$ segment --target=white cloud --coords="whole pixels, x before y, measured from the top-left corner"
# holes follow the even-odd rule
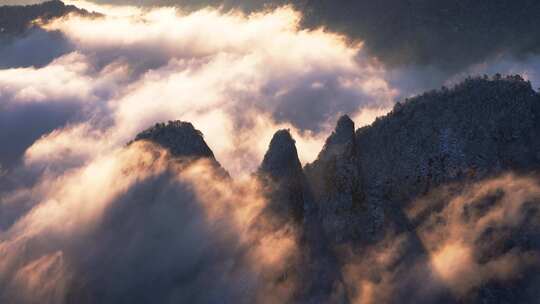
[[[72,140],[71,154],[92,156],[90,151],[105,150],[123,145],[139,132],[156,122],[179,119],[193,122],[203,133],[221,162],[236,175],[252,172],[261,159],[272,133],[279,128],[290,128],[297,138],[301,159],[305,162],[313,160],[339,114],[357,114],[363,107],[388,106],[397,92],[384,81],[384,69],[364,54],[361,45],[348,45],[341,36],[319,30],[309,31],[299,29],[299,13],[287,7],[246,16],[237,12],[224,13],[210,8],[188,13],[173,8],[141,9],[130,7],[115,7],[113,14],[100,18],[71,17],[58,19],[47,26],[51,30],[60,30],[76,47],[77,52],[66,55],[39,69],[31,68],[0,71],[0,85],[13,94],[12,100],[16,102],[74,100],[81,103],[87,119],[78,126],[69,126],[39,140],[27,153],[28,160],[39,158],[46,162],[44,155],[62,155],[69,159],[65,152]],[[73,127],[82,130],[102,129],[102,139],[79,132],[73,134]]]

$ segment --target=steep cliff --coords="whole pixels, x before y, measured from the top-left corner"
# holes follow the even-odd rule
[[[276,132],[271,141],[268,150],[265,155],[263,161],[257,174],[263,185],[266,193],[269,199],[269,207],[275,214],[285,218],[292,218],[295,222],[300,223],[303,219],[305,206],[308,204],[309,196],[307,185],[302,167],[298,157],[295,142],[292,138],[288,130],[281,130]]]
[[[540,163],[540,95],[520,76],[503,77],[467,79],[453,88],[430,92],[396,105],[392,112],[368,126],[355,131],[353,121],[347,116],[342,116],[315,161],[302,168],[294,141],[288,129],[275,132],[259,169],[253,176],[260,183],[267,204],[252,228],[265,232],[290,231],[299,251],[296,259],[289,262],[277,281],[295,278],[294,303],[354,303],[357,284],[372,286],[372,300],[387,303],[505,303],[511,302],[529,303],[538,297],[535,287],[539,281],[540,223],[540,193],[537,175]],[[171,122],[157,125],[138,135],[136,139],[151,141],[167,149],[177,159],[210,159],[218,164],[201,134],[189,122]],[[356,281],[351,282],[351,268]],[[424,288],[418,288],[418,282],[423,282]],[[462,276],[470,277],[463,282]]]
[[[462,300],[468,303],[503,303],[515,301],[527,304],[537,297],[534,287],[540,279],[536,272],[540,264],[533,256],[538,256],[540,240],[537,232],[540,227],[537,186],[540,163],[540,96],[529,83],[518,76],[501,77],[468,79],[453,88],[429,92],[396,105],[392,112],[369,126],[357,130],[354,138],[349,137],[350,123],[343,117],[316,161],[305,168],[314,192],[325,234],[331,242],[351,245],[362,252],[373,250],[387,252],[387,242],[400,247],[392,252],[392,262],[385,264],[374,258],[375,277],[384,277],[388,272],[392,274],[388,280],[399,282],[386,302],[399,303],[404,295],[416,303],[420,299],[427,303],[454,302]],[[445,257],[444,264],[475,269],[485,277],[471,273],[476,281],[466,288],[448,278],[448,274],[434,266],[445,242],[456,242],[466,244],[461,250],[473,256],[464,261],[462,257]],[[415,281],[432,282],[437,280],[448,281],[437,291],[424,294],[418,289],[411,288]],[[512,264],[518,274],[509,275],[501,270],[484,270],[502,263]],[[510,177],[498,177],[509,173],[531,176],[532,182]],[[458,226],[464,229],[457,237],[453,232]],[[360,253],[361,259],[369,260],[369,254]],[[429,238],[436,236],[437,242]]]

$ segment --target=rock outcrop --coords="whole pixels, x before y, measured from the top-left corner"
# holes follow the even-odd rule
[[[404,278],[412,278],[408,273],[418,265],[429,265],[429,258],[417,232],[420,227],[432,227],[439,211],[447,207],[451,200],[468,186],[507,172],[515,172],[534,176],[540,168],[540,96],[529,83],[518,76],[501,77],[497,75],[491,79],[486,77],[469,79],[453,88],[430,92],[396,105],[393,111],[369,126],[357,130],[353,141],[349,139],[349,147],[355,147],[353,153],[343,144],[337,146],[341,152],[332,154],[332,144],[343,136],[337,136],[343,128],[343,117],[316,162],[305,168],[320,208],[320,217],[329,240],[337,243],[356,244],[359,250],[365,250],[383,238],[396,237],[400,240],[400,250],[393,253],[395,261],[390,264],[391,268],[382,268],[378,275],[389,271],[402,281],[398,284],[402,288],[394,291],[396,298],[390,302],[399,302],[401,292],[418,299]],[[475,240],[475,263],[481,265],[501,259],[512,252],[526,252],[524,256],[540,250],[538,234],[534,232],[540,221],[535,204],[514,199],[497,197],[491,200],[488,192],[485,198],[478,198],[481,206],[489,206],[484,202],[501,201],[528,207],[519,213],[528,213],[510,227],[501,228],[496,221],[486,226],[482,236]],[[528,303],[536,296],[529,291],[540,279],[536,273],[537,263],[514,280],[502,281],[492,277],[459,297],[470,303],[502,303],[513,299]],[[445,196],[438,194],[433,198],[423,200],[425,214],[414,219],[405,215],[407,208],[421,197],[449,183],[454,186],[445,190]],[[444,288],[427,303],[456,300]],[[427,270],[425,275],[411,280],[432,281]],[[515,224],[526,218],[527,224]],[[470,214],[470,210],[463,210],[464,214]]]
[[[344,292],[336,293],[337,286],[344,290],[340,275],[340,267],[328,241],[319,217],[319,207],[315,203],[313,192],[300,163],[294,140],[288,130],[279,130],[274,135],[260,167],[256,175],[263,185],[263,189],[268,201],[268,206],[265,212],[266,220],[271,222],[271,229],[279,229],[288,224],[294,228],[297,244],[300,249],[300,261],[292,269],[297,277],[302,278],[294,297],[295,302],[302,303],[328,303],[333,298],[345,302],[346,296]],[[336,150],[327,153],[340,153],[338,145],[342,145],[342,140],[338,139],[333,147],[328,148]],[[349,135],[354,138],[353,127]],[[344,125],[348,122],[344,121]]]
[[[300,223],[303,219],[309,196],[306,179],[299,160],[294,140],[288,130],[280,130],[275,133],[270,143],[269,148],[265,155],[257,174],[262,183],[269,201],[269,207],[273,213],[284,219],[291,219],[295,222]]]
[[[530,172],[540,168],[540,95],[532,89],[531,84],[518,76],[503,77],[497,76],[493,79],[483,78],[469,79],[453,88],[430,92],[407,101],[403,104],[397,104],[392,112],[385,117],[378,119],[373,125],[359,129],[356,133],[358,166],[366,193],[373,197],[385,198],[396,204],[404,207],[412,198],[425,193],[436,186],[454,181],[476,180],[510,170],[521,172]]]
[[[198,130],[189,122],[177,121],[169,121],[167,124],[163,123],[158,123],[154,126],[140,133],[136,136],[135,141],[143,140],[147,140],[166,148],[174,157],[205,158],[215,159],[215,158],[213,153],[204,140],[202,133]]]
[[[354,122],[347,116],[341,117],[316,160],[302,168],[294,141],[288,130],[279,130],[273,137],[263,161],[255,176],[262,184],[268,205],[261,216],[262,229],[277,230],[292,226],[301,257],[288,270],[303,281],[296,292],[295,301],[301,303],[347,303],[351,300],[342,271],[352,261],[338,249],[349,248],[357,258],[369,260],[369,272],[359,274],[364,281],[376,286],[382,282],[392,285],[392,291],[384,297],[386,303],[401,303],[404,298],[413,301],[421,300],[427,303],[453,303],[462,298],[468,303],[484,303],[529,302],[537,296],[531,291],[540,279],[537,274],[540,264],[535,262],[521,270],[519,276],[503,281],[494,276],[485,278],[459,297],[443,284],[427,292],[417,288],[418,282],[437,282],[441,280],[432,269],[432,244],[427,244],[419,237],[452,223],[444,221],[441,211],[448,207],[452,197],[462,195],[462,190],[507,172],[525,173],[534,177],[540,167],[540,96],[529,83],[518,76],[504,77],[469,79],[453,88],[430,92],[396,105],[393,111],[371,125],[354,131]],[[495,189],[479,195],[454,213],[463,226],[480,220],[491,209],[504,204],[515,203],[518,216],[510,226],[494,222],[483,226],[470,246],[476,250],[470,260],[477,265],[486,265],[508,255],[525,252],[525,257],[536,257],[540,251],[540,239],[537,232],[540,222],[537,194],[528,195],[532,201],[523,202],[505,190]],[[174,157],[191,159],[206,158],[215,160],[214,155],[198,131],[189,123],[177,121],[161,124],[139,134],[135,140],[149,140],[169,150]],[[406,215],[409,207],[418,203],[430,206],[421,206],[423,214],[415,216]],[[425,196],[445,185],[453,185],[434,198]],[[384,260],[379,256],[373,252],[383,252]],[[514,191],[515,185],[506,190]]]
[[[227,179],[231,176],[229,174],[216,159],[212,151],[205,141],[202,132],[196,129],[190,122],[176,121],[170,121],[167,123],[158,123],[138,134],[132,142],[128,143],[128,145],[136,141],[147,141],[159,146],[167,150],[176,163],[183,165],[190,165],[199,160],[207,160],[206,164],[212,166],[215,173]]]
[[[312,189],[322,225],[329,238],[337,243],[362,237],[367,228],[366,223],[373,223],[367,218],[368,212],[361,181],[356,154],[356,143],[354,123],[348,116],[344,116],[339,119],[335,130],[327,140],[316,161],[306,166],[305,170]]]

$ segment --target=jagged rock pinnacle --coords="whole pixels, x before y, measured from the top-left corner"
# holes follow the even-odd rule
[[[295,174],[302,171],[301,163],[298,158],[297,150],[295,145],[295,141],[288,130],[279,130],[274,135],[270,143],[269,148],[264,157],[260,170],[265,173],[269,174],[274,177],[278,177],[286,175]]]
[[[136,136],[135,141],[142,140],[147,140],[157,144],[169,150],[173,156],[182,157],[209,158],[214,159],[214,155],[213,153],[204,140],[202,133],[198,130],[189,122],[177,121],[169,121],[167,124],[163,123],[158,123],[154,126],[140,133]]]
[[[330,158],[333,156],[342,155],[347,148],[351,148],[351,153],[354,149],[355,135],[355,126],[353,122],[348,115],[344,115],[339,118],[336,127],[332,134],[328,138],[323,149],[320,153],[318,159],[322,160]]]
[[[287,221],[292,218],[296,223],[300,223],[304,215],[304,208],[307,197],[307,187],[305,178],[300,161],[299,161],[295,142],[288,130],[279,130],[274,135],[270,143],[269,148],[259,169],[258,175],[264,187],[269,202],[268,207],[276,217],[275,218],[279,222],[282,220]]]
[[[351,140],[354,136],[354,123],[350,118],[348,115],[344,115],[339,118],[337,125],[332,137],[331,137],[334,142],[339,143],[345,143]]]

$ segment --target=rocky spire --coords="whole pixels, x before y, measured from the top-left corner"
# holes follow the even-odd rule
[[[354,151],[355,143],[355,126],[353,122],[348,115],[344,115],[339,118],[336,127],[332,134],[327,138],[325,145],[323,149],[319,154],[318,159],[323,160],[327,160],[330,158],[338,156],[343,154]]]
[[[260,170],[265,173],[268,174],[274,178],[278,178],[286,176],[301,174],[302,167],[298,157],[295,141],[288,130],[279,130],[274,135],[270,143],[269,148],[264,157]]]
[[[361,221],[366,217],[359,213],[363,208],[364,195],[357,161],[355,152],[356,146],[354,123],[348,116],[345,115],[339,118],[335,130],[327,139],[324,147],[315,162],[306,166],[305,171],[312,190],[324,231],[332,242],[345,242],[358,238],[363,228]]]
[[[264,186],[266,194],[269,200],[268,206],[272,213],[283,220],[287,220],[291,218],[298,222],[303,218],[304,212],[304,208],[308,195],[307,184],[297,152],[294,140],[288,130],[280,130],[276,132],[271,141],[267,152],[257,174],[262,182]]]
[[[214,159],[214,155],[213,153],[204,140],[202,133],[198,130],[189,122],[177,121],[169,121],[167,124],[163,123],[158,123],[152,127],[140,133],[136,136],[135,141],[143,140],[147,140],[166,148],[173,156],[180,157],[207,158]]]
[[[340,144],[348,142],[354,138],[354,123],[348,115],[344,115],[339,118],[335,130],[328,140],[330,142],[336,143]]]

